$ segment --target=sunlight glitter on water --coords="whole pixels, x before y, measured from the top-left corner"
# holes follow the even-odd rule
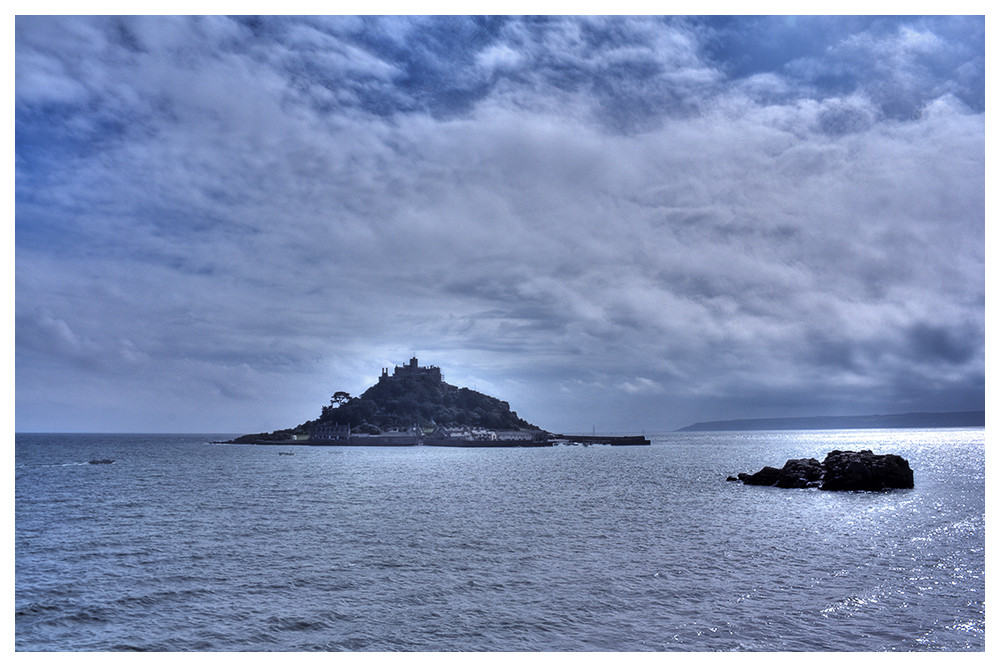
[[[300,447],[291,458],[262,447],[211,446],[187,436],[115,437],[105,443],[116,466],[57,467],[95,454],[93,438],[19,439],[16,538],[16,639],[18,650],[786,650],[982,650],[984,643],[984,445],[982,432],[873,432],[662,434],[651,447],[487,451]],[[727,474],[878,440],[909,458],[917,476],[916,489],[889,493],[843,493],[751,487],[724,481]]]

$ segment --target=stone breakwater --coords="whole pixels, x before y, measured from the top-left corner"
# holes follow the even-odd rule
[[[857,451],[830,451],[822,463],[813,458],[789,459],[782,468],[766,466],[754,474],[740,473],[735,477],[729,477],[728,481],[741,481],[746,485],[771,486],[782,488],[816,488],[833,491],[880,491],[892,489],[906,489],[914,487],[913,472],[906,459],[894,454],[876,455],[870,450]]]

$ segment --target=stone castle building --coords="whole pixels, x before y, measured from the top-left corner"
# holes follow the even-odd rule
[[[418,359],[414,356],[406,366],[395,366],[392,377],[428,377],[439,382],[443,382],[443,376],[439,367],[435,366],[422,367],[418,365]],[[390,378],[387,368],[383,368],[379,381],[380,383]]]

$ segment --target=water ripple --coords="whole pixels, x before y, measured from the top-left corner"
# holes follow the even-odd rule
[[[265,448],[217,446],[189,436],[17,436],[15,645],[18,650],[129,651],[982,651],[985,644],[985,494],[983,431],[666,434],[647,448],[561,448],[550,450],[487,450],[298,448],[292,464]],[[917,487],[906,493],[844,494],[745,487],[724,482],[725,475],[800,456],[817,456],[853,444],[907,456],[916,471]],[[83,466],[96,453],[116,460],[116,466]]]

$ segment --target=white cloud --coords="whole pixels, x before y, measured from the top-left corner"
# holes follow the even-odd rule
[[[662,394],[664,391],[663,387],[657,382],[648,378],[642,377],[638,377],[633,380],[625,382],[620,385],[621,390],[629,394],[647,395],[650,394]]]
[[[485,70],[487,76],[497,71],[509,71],[516,70],[522,63],[524,59],[523,54],[507,45],[501,44],[491,46],[485,49],[478,54],[476,58],[477,63],[481,68]]]
[[[156,378],[175,410],[227,415],[218,428],[238,429],[238,414],[274,409],[270,429],[315,415],[295,401],[341,389],[359,392],[358,379],[415,353],[451,374],[512,392],[504,397],[525,418],[557,429],[545,418],[588,420],[602,389],[638,397],[634,407],[615,404],[625,419],[648,408],[674,427],[690,421],[670,405],[702,395],[734,404],[749,396],[788,397],[862,403],[859,386],[889,396],[909,378],[951,377],[952,386],[973,384],[982,364],[984,120],[952,96],[937,96],[917,119],[887,120],[866,91],[827,96],[797,95],[791,80],[776,73],[721,87],[719,70],[704,61],[691,34],[644,21],[615,22],[622,42],[596,53],[583,34],[604,24],[559,20],[545,26],[508,25],[501,40],[469,56],[481,70],[524,75],[473,100],[461,115],[411,111],[381,116],[361,111],[360,99],[396,79],[404,69],[346,39],[359,25],[294,25],[270,48],[223,19],[195,22],[213,41],[183,58],[187,23],[133,25],[141,50],[128,56],[94,41],[87,92],[112,102],[100,117],[123,120],[125,130],[105,131],[85,109],[78,113],[79,135],[100,140],[46,169],[54,188],[35,187],[28,173],[18,176],[18,385],[24,414],[42,414],[50,375],[32,370],[62,358],[91,359],[127,387],[135,377]],[[555,70],[563,66],[598,74],[616,63],[650,63],[663,70],[650,96],[672,81],[699,112],[663,116],[658,124],[618,133],[593,118],[602,93],[583,85],[554,92]],[[51,76],[67,83],[51,95],[69,103],[83,94],[68,61],[88,51],[87,40],[48,52],[29,22],[18,25],[19,106],[41,104]],[[349,81],[337,93],[288,66],[310,57]],[[379,36],[399,40],[421,26],[374,19]],[[558,387],[574,387],[580,403],[560,402]],[[974,338],[967,356],[951,340]],[[343,93],[350,105],[327,107]]]

